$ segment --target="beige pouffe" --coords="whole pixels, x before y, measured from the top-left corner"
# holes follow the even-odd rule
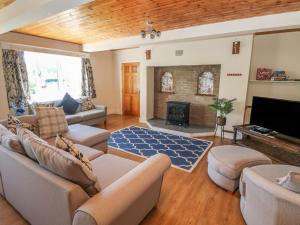
[[[218,185],[223,188],[229,191],[235,191],[238,186],[239,182],[239,178],[243,169],[249,167],[266,164],[270,164],[273,162],[268,157],[261,153],[255,150],[249,148],[233,145],[225,145],[223,146],[219,146],[212,148],[208,154],[208,174],[211,179]]]

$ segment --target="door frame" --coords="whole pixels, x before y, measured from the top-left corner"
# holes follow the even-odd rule
[[[121,101],[122,115],[124,115],[124,88],[125,90],[124,85],[124,65],[132,64],[137,65],[138,78],[139,86],[140,88],[140,62],[122,62],[121,65],[121,81],[122,85],[121,96]],[[140,111],[141,113],[140,107],[141,103],[140,105],[140,89],[139,92],[139,117],[140,115]]]

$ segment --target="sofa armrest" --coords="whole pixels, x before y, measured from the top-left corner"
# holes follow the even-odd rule
[[[171,162],[168,156],[162,154],[158,154],[148,159],[133,169],[125,175],[106,188],[96,195],[91,198],[76,211],[73,222],[73,225],[103,225],[110,224],[114,221],[120,218],[127,209],[131,208],[139,208],[139,199],[159,181],[159,188],[154,188],[155,194],[152,196],[159,196],[154,200],[156,204],[159,197],[162,177],[171,164]],[[152,208],[155,204],[151,203],[151,206],[147,206]],[[144,200],[142,204],[148,204]],[[136,207],[133,205],[137,203]]]
[[[107,115],[107,106],[105,105],[95,105],[96,110],[97,109],[104,110],[106,115]]]

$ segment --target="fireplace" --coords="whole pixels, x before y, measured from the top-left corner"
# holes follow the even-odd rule
[[[179,126],[183,126],[185,127],[189,126],[189,119],[190,107],[190,103],[188,102],[170,101],[167,102],[167,107],[166,124],[174,124]]]

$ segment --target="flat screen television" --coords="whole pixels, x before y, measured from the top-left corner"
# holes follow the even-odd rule
[[[252,106],[250,124],[255,125],[269,129],[285,135],[293,137],[300,138],[300,102],[296,101],[292,101],[286,100],[276,99],[261,97],[254,96]]]

